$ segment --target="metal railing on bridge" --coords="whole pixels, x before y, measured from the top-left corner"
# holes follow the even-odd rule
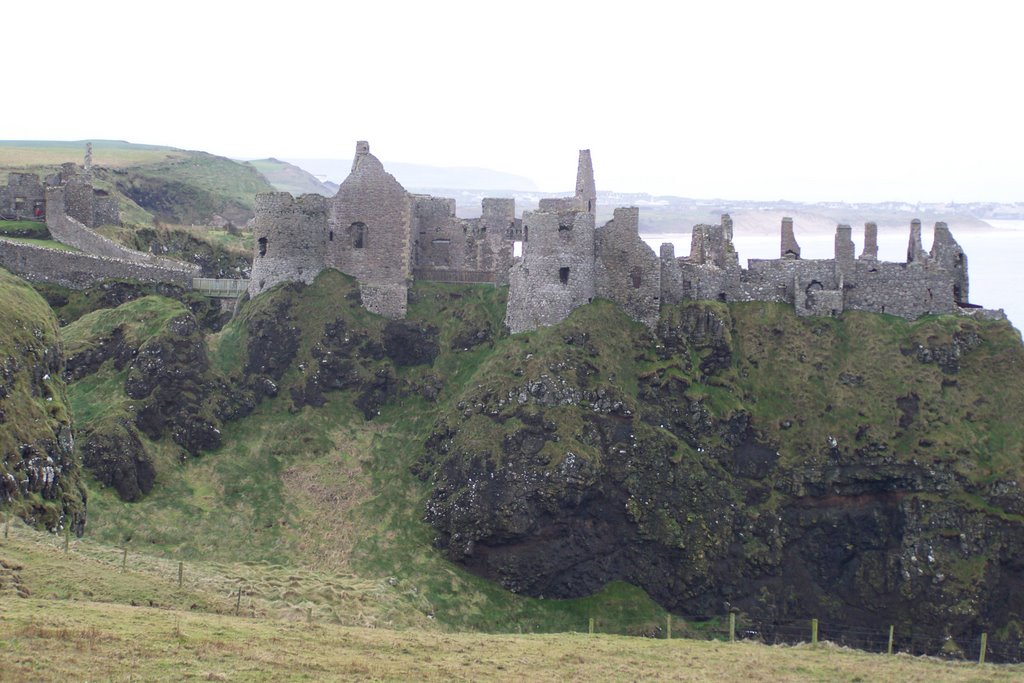
[[[237,298],[243,295],[249,286],[249,279],[225,279],[203,278],[193,278],[192,283],[193,290],[200,294],[210,297],[219,298]]]

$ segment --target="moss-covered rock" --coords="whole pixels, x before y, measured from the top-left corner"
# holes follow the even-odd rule
[[[74,453],[74,441],[66,391],[63,379],[64,353],[55,317],[45,301],[26,283],[0,268],[0,379],[0,505],[31,523],[53,530],[68,528],[80,535],[86,521],[86,492],[80,481],[79,463]]]
[[[1024,346],[1010,325],[956,317],[927,318],[914,323],[873,314],[847,313],[841,320],[797,318],[787,306],[767,304],[688,303],[664,309],[656,338],[601,301],[580,309],[561,325],[514,337],[495,350],[436,424],[413,471],[433,486],[425,515],[447,557],[518,592],[564,598],[586,595],[610,580],[625,580],[640,586],[664,606],[686,614],[711,617],[737,608],[761,627],[811,616],[851,625],[929,624],[934,632],[974,633],[984,624],[1008,624],[1024,607],[1015,590],[1024,580],[1024,565],[1014,558],[1024,534],[1024,497],[1018,487],[1024,473],[1024,428],[1017,417],[1024,409]]]

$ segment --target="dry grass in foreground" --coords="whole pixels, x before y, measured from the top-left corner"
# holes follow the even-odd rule
[[[561,680],[927,681],[1010,681],[1024,678],[1024,665],[981,665],[902,656],[873,655],[830,646],[770,647],[756,644],[677,640],[670,641],[599,635],[511,635],[451,634],[360,628],[256,619],[90,602],[17,598],[0,602],[0,681],[114,680],[181,680],[254,681],[313,680]]]

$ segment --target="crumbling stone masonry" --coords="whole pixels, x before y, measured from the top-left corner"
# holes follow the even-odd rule
[[[733,223],[726,213],[718,225],[694,225],[689,256],[676,257],[671,244],[663,244],[657,256],[640,238],[638,208],[617,208],[611,221],[602,226],[595,225],[596,189],[590,150],[580,151],[574,196],[542,199],[537,210],[516,219],[513,199],[485,199],[480,219],[457,219],[454,199],[409,194],[369,151],[367,142],[358,142],[352,172],[332,199],[308,195],[295,199],[282,192],[257,197],[255,262],[249,292],[253,297],[282,281],[310,282],[322,268],[335,268],[358,278],[365,307],[390,318],[405,316],[408,286],[413,279],[509,284],[506,324],[514,334],[562,321],[576,308],[600,297],[616,302],[632,319],[654,328],[661,304],[693,299],[784,302],[795,306],[799,315],[837,315],[845,310],[864,310],[915,318],[928,313],[953,313],[969,307],[966,257],[943,223],[937,224],[931,252],[923,250],[920,221],[912,223],[906,264],[877,261],[877,225],[866,223],[863,254],[856,258],[851,226],[837,226],[834,259],[802,259],[791,217],[782,219],[779,259],[748,260],[747,268],[741,267],[733,242]],[[522,241],[522,256],[513,258],[513,241]]]
[[[29,173],[10,173],[6,188],[0,188],[0,217],[45,220],[52,239],[81,251],[76,253],[29,246],[5,240],[0,243],[0,265],[30,280],[56,283],[73,288],[83,288],[107,278],[125,278],[148,282],[163,282],[191,287],[191,279],[200,272],[197,266],[133,250],[104,237],[91,228],[103,225],[120,225],[117,199],[93,187],[91,171],[91,145],[87,145],[84,170],[80,171],[73,162],[62,164],[60,171],[48,176],[41,183],[37,175]],[[31,206],[27,215],[24,209]]]
[[[409,283],[414,279],[507,284],[514,240],[518,233],[513,199],[483,199],[481,218],[465,220],[456,217],[454,199],[409,194],[370,152],[368,142],[359,141],[351,172],[333,198],[317,198],[309,194],[295,199],[283,192],[256,196],[254,267],[248,294],[255,296],[285,280],[309,282],[324,268],[335,268],[358,279],[362,301],[367,309],[390,318],[405,317]]]
[[[575,197],[541,200],[538,211],[525,213],[522,220],[524,241],[522,256],[514,261],[511,271],[506,323],[513,333],[530,330],[562,321],[576,308],[598,297],[609,299],[620,305],[632,318],[652,328],[657,324],[662,287],[660,260],[639,236],[639,210],[635,207],[615,209],[612,220],[595,230],[596,194],[590,150],[580,150]]]
[[[690,256],[676,258],[670,245],[662,245],[662,301],[675,302],[685,299],[715,299],[723,301],[774,301],[794,304],[799,315],[837,315],[845,310],[862,310],[897,315],[911,320],[926,314],[954,313],[971,306],[968,302],[968,281],[966,256],[944,223],[936,223],[932,249],[927,253],[922,245],[920,220],[912,222],[907,263],[878,262],[877,257],[877,226],[873,223],[865,224],[865,248],[860,258],[855,258],[851,226],[839,225],[836,230],[834,259],[805,260],[800,258],[790,219],[783,219],[781,233],[782,259],[748,260],[748,268],[742,269],[736,261],[734,248],[724,226],[695,226]],[[727,216],[723,216],[723,224],[730,223]]]
[[[33,173],[21,173],[13,172],[8,174],[7,184],[0,187],[0,219],[9,220],[45,220],[45,192],[44,187],[38,176]]]
[[[109,279],[125,279],[148,283],[168,283],[191,289],[195,270],[187,264],[168,262],[172,264],[143,263],[117,258],[62,251],[0,239],[0,266],[30,281],[53,283],[73,289],[84,289]]]

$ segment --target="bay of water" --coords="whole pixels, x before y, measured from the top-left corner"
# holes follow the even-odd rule
[[[1024,221],[992,221],[989,228],[967,228],[958,230],[954,224],[950,226],[953,236],[965,251],[968,260],[969,302],[993,309],[1003,309],[1019,331],[1024,325]],[[771,259],[779,257],[780,239],[778,235],[745,235],[738,232],[734,234],[734,244],[739,254],[741,264],[746,267],[748,259]],[[804,259],[828,259],[834,257],[834,234],[824,232],[804,234],[797,231],[796,236]],[[904,230],[879,230],[879,260],[905,262],[909,237],[909,227]],[[641,236],[658,254],[661,242],[670,242],[674,245],[676,257],[688,255],[690,248],[690,232],[679,233],[647,234]],[[863,233],[855,227],[853,238],[858,256],[862,250]],[[926,250],[931,246],[931,227],[923,226],[923,240]]]

